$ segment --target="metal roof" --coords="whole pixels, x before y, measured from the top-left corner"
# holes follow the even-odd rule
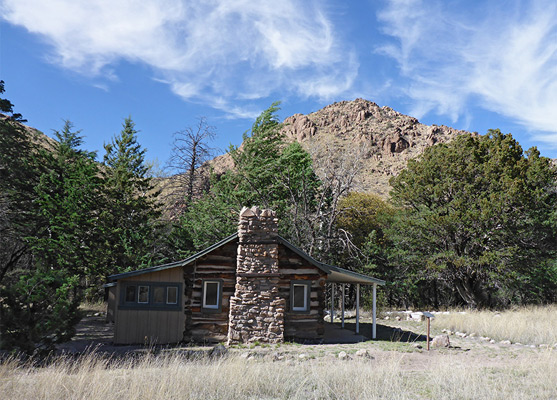
[[[382,280],[362,274],[335,266],[328,266],[331,272],[329,274],[327,280],[328,282],[337,283],[349,283],[370,284],[385,285],[386,281]]]
[[[385,281],[338,267],[325,264],[318,261],[279,235],[278,235],[278,242],[286,247],[307,261],[320,269],[328,275],[327,281],[333,283],[351,283],[384,285]],[[150,267],[144,269],[117,274],[109,276],[108,280],[112,282],[126,278],[164,270],[177,267],[181,267],[189,264],[204,256],[214,250],[239,238],[237,233],[236,233],[183,260],[171,263]]]
[[[144,269],[138,270],[117,274],[112,275],[108,277],[108,281],[116,281],[120,279],[141,275],[148,273],[160,271],[172,268],[184,266],[189,264],[193,262],[214,250],[224,245],[229,243],[238,238],[238,234],[236,233],[228,237],[197,253],[183,260],[161,265],[150,267]]]

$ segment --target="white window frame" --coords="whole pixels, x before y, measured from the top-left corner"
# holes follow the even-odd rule
[[[206,309],[217,310],[220,308],[221,294],[221,285],[222,285],[221,281],[217,280],[205,280],[203,281],[202,300],[202,308]],[[207,290],[207,285],[209,284],[217,284],[217,300],[215,305],[210,305],[206,304]]]
[[[305,283],[292,283],[292,291],[293,289],[292,297],[293,295],[292,302],[292,311],[308,311],[308,295],[309,285]],[[294,303],[295,299],[294,298],[295,287],[297,286],[302,286],[304,289],[303,296],[304,302],[304,306],[302,307],[296,307]]]

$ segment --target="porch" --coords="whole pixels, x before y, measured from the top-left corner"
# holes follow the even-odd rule
[[[330,320],[329,324],[333,326],[326,327],[325,336],[329,331],[329,335],[341,335],[334,330],[335,306],[335,297],[336,285],[340,285],[341,289],[340,300],[340,328],[345,329],[345,311],[346,289],[347,285],[356,285],[356,309],[355,334],[363,337],[360,333],[360,289],[361,285],[372,285],[372,320],[371,339],[377,339],[377,325],[376,321],[377,315],[377,304],[376,300],[377,294],[377,285],[385,285],[385,281],[365,275],[333,266],[326,265],[328,275],[326,281],[330,286],[330,305],[329,312]]]

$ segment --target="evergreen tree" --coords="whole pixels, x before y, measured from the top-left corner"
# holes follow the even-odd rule
[[[282,186],[277,179],[279,172],[279,161],[284,144],[284,135],[280,132],[281,125],[276,114],[279,109],[279,103],[275,102],[257,118],[253,125],[250,133],[243,133],[243,145],[239,148],[231,146],[229,153],[234,161],[238,197],[249,206],[254,205],[269,208],[281,198]]]
[[[80,131],[72,131],[73,125],[67,120],[62,130],[55,132],[57,142],[53,152],[42,148],[41,152],[46,164],[47,170],[41,176],[36,190],[40,216],[43,220],[36,236],[31,239],[33,250],[37,253],[44,264],[66,270],[71,275],[85,277],[93,274],[96,263],[96,240],[98,240],[98,220],[100,212],[98,167],[95,162],[95,153],[80,150],[83,141]]]
[[[74,333],[75,326],[79,319],[78,307],[81,297],[81,288],[94,263],[93,251],[94,245],[95,220],[98,215],[96,196],[99,182],[93,154],[78,149],[82,142],[79,132],[72,132],[71,123],[66,122],[61,132],[55,132],[58,140],[50,150],[40,149],[35,155],[40,161],[41,169],[34,170],[39,176],[34,187],[34,196],[24,212],[29,218],[28,224],[32,224],[32,229],[26,229],[27,235],[23,240],[32,252],[27,264],[11,271],[0,290],[1,305],[0,310],[2,322],[0,326],[3,347],[19,348],[27,352],[50,350],[54,344],[69,339]]]
[[[156,239],[157,221],[160,215],[157,199],[159,192],[155,191],[152,181],[148,174],[148,167],[145,162],[145,151],[137,141],[137,131],[131,118],[126,118],[121,133],[113,139],[111,143],[105,145],[104,168],[103,174],[104,184],[105,209],[102,216],[103,232],[103,245],[105,256],[103,276],[119,272],[136,269],[151,263],[154,257],[154,243]]]
[[[250,132],[244,134],[244,141],[241,147],[231,147],[228,152],[234,161],[234,168],[219,176],[213,175],[208,190],[188,208],[174,232],[176,239],[181,238],[183,243],[191,243],[195,249],[203,248],[236,231],[239,210],[244,206],[258,206],[275,210],[279,219],[279,229],[282,234],[305,249],[315,246],[315,231],[319,229],[319,223],[316,219],[317,209],[317,198],[320,183],[313,171],[311,157],[298,143],[287,144],[281,131],[281,125],[276,114],[278,110],[278,103],[274,103],[255,120]]]
[[[33,138],[33,132],[27,129],[19,122],[23,121],[20,114],[13,114],[13,105],[9,100],[0,98],[0,112],[7,114],[0,116],[0,285],[4,284],[4,278],[8,272],[18,267],[19,264],[27,264],[30,249],[24,238],[34,230],[35,220],[33,211],[35,193],[34,188],[38,180],[40,163],[36,161],[36,138]],[[4,93],[4,82],[0,80],[0,94]]]
[[[498,130],[490,130],[487,135],[479,137],[464,135],[447,144],[440,144],[426,150],[419,159],[409,161],[407,169],[391,180],[393,200],[405,209],[404,215],[393,228],[392,233],[397,251],[413,255],[410,260],[399,257],[398,261],[412,266],[425,285],[438,284],[453,291],[469,306],[489,306],[498,302],[521,302],[550,300],[556,289],[555,272],[548,263],[554,257],[557,244],[555,213],[557,205],[556,168],[534,148],[525,153],[510,134],[503,134]],[[539,285],[545,281],[545,288]]]

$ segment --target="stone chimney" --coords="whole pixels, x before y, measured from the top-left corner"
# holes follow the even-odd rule
[[[264,343],[273,343],[284,342],[284,322],[285,300],[279,296],[279,286],[278,231],[277,219],[275,212],[267,209],[261,210],[256,207],[249,208],[244,207],[240,213],[238,233],[239,241],[237,259],[235,294],[230,299],[230,307],[228,337],[228,344],[257,342]]]

